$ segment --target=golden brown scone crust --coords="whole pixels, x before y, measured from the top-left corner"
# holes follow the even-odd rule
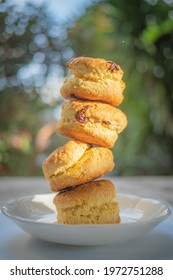
[[[69,72],[77,77],[80,77],[91,80],[96,80],[100,78],[105,78],[119,80],[121,79],[124,73],[120,66],[114,62],[110,61],[100,58],[80,57],[79,57],[71,59],[68,63],[67,61],[66,65],[69,69]]]
[[[114,186],[111,181],[107,180],[99,180],[95,181],[61,192],[55,196],[54,201],[53,201],[57,209],[58,215],[58,222],[64,224],[107,224],[118,223],[120,222],[119,211],[119,207],[118,203],[114,201],[116,195]]]
[[[72,166],[75,162],[79,160],[90,147],[90,145],[76,140],[72,140],[67,142],[64,146],[60,147],[51,153],[44,161],[42,166],[45,177],[48,178],[58,173],[63,172],[68,168]]]
[[[125,88],[125,84],[122,80],[123,72],[119,65],[114,62],[105,60],[106,59],[83,57],[79,57],[69,61],[66,65],[69,67],[69,72],[75,76],[71,78],[66,78],[63,85],[60,90],[62,95],[65,99],[78,98],[86,100],[105,102],[113,106],[118,106],[124,100],[123,93]]]
[[[121,104],[124,98],[123,94],[122,94],[125,88],[125,83],[121,80],[113,80],[104,78],[97,81],[89,80],[82,79],[82,78],[75,77],[73,78],[66,78],[63,85],[60,90],[61,91],[61,95],[66,99],[78,98],[86,100],[97,101],[99,101],[107,103],[113,106],[117,106]]]
[[[57,131],[61,134],[65,136],[70,138],[74,138],[84,142],[94,144],[105,147],[109,148],[113,147],[118,137],[118,134],[126,127],[127,123],[127,119],[125,114],[120,110],[110,105],[99,102],[81,101],[74,100],[64,103],[62,106],[62,110],[61,117],[57,125]]]
[[[80,206],[86,203],[90,206],[95,206],[95,205],[99,206],[103,204],[104,203],[108,203],[113,200],[116,196],[116,193],[114,184],[109,180],[101,179],[103,180],[97,180],[87,183],[80,185],[81,186],[71,188],[61,192],[56,195],[54,199],[54,204],[58,205],[58,209],[63,208],[69,208],[77,206]]]
[[[86,183],[102,176],[107,173],[112,171],[114,167],[114,158],[111,150],[101,147],[92,147],[85,152],[84,155],[69,168],[68,167],[66,171],[58,173],[48,178],[49,182],[50,182],[51,190],[56,192],[70,187]]]

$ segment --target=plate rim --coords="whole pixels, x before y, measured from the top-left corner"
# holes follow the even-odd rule
[[[164,205],[167,208],[163,211],[167,210],[166,214],[159,216],[143,221],[139,221],[125,223],[113,224],[79,224],[77,225],[69,224],[48,223],[43,221],[39,222],[37,220],[33,220],[12,215],[8,212],[8,208],[7,208],[9,204],[14,204],[19,201],[21,201],[25,199],[29,200],[30,199],[34,196],[40,196],[53,195],[53,193],[44,193],[40,194],[38,193],[31,195],[22,196],[11,199],[1,205],[0,209],[2,214],[11,219],[16,221],[28,223],[37,224],[40,226],[45,225],[53,227],[60,227],[64,228],[67,227],[84,228],[88,227],[92,228],[99,227],[125,227],[131,225],[136,225],[149,224],[154,222],[158,223],[164,220],[170,216],[171,214],[171,210],[169,204],[169,203],[164,200],[160,199],[156,199],[148,196],[140,195],[135,195],[127,193],[118,192],[116,195],[116,201],[118,201],[117,196],[122,196],[128,198],[128,197],[140,199],[145,199],[158,202]]]

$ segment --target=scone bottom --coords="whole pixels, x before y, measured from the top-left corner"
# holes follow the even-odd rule
[[[59,224],[112,224],[120,222],[119,209],[119,204],[115,200],[116,195],[114,186],[112,182],[108,180],[97,180],[69,189],[69,188],[56,194],[53,201],[58,213],[57,218]]]
[[[116,108],[124,99],[123,92],[125,88],[125,84],[122,78],[124,73],[120,66],[115,62],[99,58],[81,57],[77,57],[66,63],[69,71],[74,77],[70,78],[66,78],[60,90],[62,96],[69,101],[65,102],[62,107],[61,117],[58,122],[57,129],[58,133],[70,139],[64,146],[60,147],[54,151],[47,157],[43,163],[43,171],[45,178],[49,181],[50,185],[51,191],[56,192],[53,202],[57,211],[57,222],[60,224],[69,224],[73,225],[82,224],[116,224],[120,223],[120,211],[118,202],[116,202],[116,194],[115,187],[111,181],[102,179],[98,180],[99,178],[112,171],[115,165],[113,155],[111,149],[117,140],[119,135],[127,125],[127,120],[126,116],[121,110]]]

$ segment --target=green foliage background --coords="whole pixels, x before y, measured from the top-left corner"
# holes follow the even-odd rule
[[[1,7],[0,19],[2,23],[0,27],[1,35],[0,39],[1,45],[0,50],[1,80],[0,107],[1,122],[0,143],[0,175],[42,175],[41,164],[44,158],[53,150],[64,143],[66,139],[52,132],[47,138],[47,142],[42,148],[38,148],[37,141],[39,132],[45,124],[49,127],[56,122],[56,118],[45,121],[45,115],[51,115],[52,111],[60,107],[63,101],[57,91],[57,99],[49,103],[44,102],[39,88],[44,84],[46,78],[52,74],[52,66],[60,65],[61,75],[67,75],[64,65],[67,60],[75,56],[82,56],[101,57],[116,61],[124,71],[124,79],[126,83],[125,98],[120,108],[127,114],[128,126],[120,136],[113,150],[115,157],[116,167],[113,174],[122,175],[173,175],[173,89],[172,84],[173,74],[173,1],[159,0],[135,0],[131,1],[119,0],[107,0],[109,1],[94,2],[80,18],[73,18],[71,22],[57,23],[46,13],[46,3],[39,8],[29,4],[23,12],[16,12],[13,7]],[[33,61],[33,57],[37,58],[41,69],[40,74],[21,80],[20,69]],[[49,32],[53,26],[58,32]],[[38,37],[39,33],[43,37]]]

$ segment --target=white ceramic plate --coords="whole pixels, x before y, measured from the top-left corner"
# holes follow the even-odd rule
[[[121,223],[112,225],[62,225],[57,223],[56,218],[56,211],[52,201],[55,195],[56,194],[44,194],[40,195],[27,196],[8,202],[2,206],[2,213],[14,221],[21,228],[32,235],[41,239],[62,244],[75,245],[96,245],[116,243],[120,243],[139,237],[152,229],[169,216],[171,212],[166,203],[165,202],[149,198],[130,195],[120,194],[117,195],[117,201],[119,201],[120,209]]]

